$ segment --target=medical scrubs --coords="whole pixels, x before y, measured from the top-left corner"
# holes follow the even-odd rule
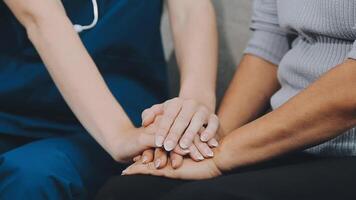
[[[118,173],[123,166],[116,164],[104,150],[94,141],[77,120],[64,101],[49,75],[38,54],[28,38],[24,29],[4,3],[0,1],[0,199],[37,199],[90,199],[109,176]],[[160,31],[160,23],[162,8],[162,0],[99,0],[99,7],[100,18],[98,23],[93,29],[80,33],[80,37],[94,60],[112,92],[135,124],[139,125],[141,112],[146,108],[154,104],[165,100],[167,96],[167,85],[165,64],[162,47]],[[90,24],[93,14],[91,0],[64,0],[63,4],[71,21],[76,24]],[[78,75],[78,79],[86,79]]]

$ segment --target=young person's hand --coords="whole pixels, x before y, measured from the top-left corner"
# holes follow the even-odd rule
[[[141,155],[137,156],[132,160],[135,162],[141,159],[142,163],[146,164],[150,162],[154,162],[154,166],[158,169],[165,167],[168,163],[168,159],[172,163],[170,163],[173,168],[178,168],[182,165],[183,161],[183,156],[189,155],[191,159],[197,162],[204,160],[206,158],[210,158],[214,156],[214,153],[212,149],[218,147],[218,143],[216,139],[208,141],[207,143],[201,141],[198,135],[196,135],[193,144],[187,149],[182,149],[178,144],[171,152],[167,152],[164,148],[153,148],[145,150]],[[161,119],[161,116],[157,117]]]
[[[163,116],[158,126],[157,132],[155,136],[155,144],[159,147],[163,147],[167,151],[172,151],[178,144],[183,149],[188,149],[194,142],[200,130],[206,126],[199,136],[201,142],[215,144],[218,142],[214,138],[217,132],[219,125],[219,121],[217,116],[213,112],[214,109],[209,107],[194,100],[188,100],[181,98],[175,98],[165,102],[162,104],[157,104],[142,112],[142,125],[147,126],[151,124],[159,114]]]
[[[152,123],[152,124],[146,127],[137,128],[133,127],[123,131],[122,133],[117,135],[117,137],[108,142],[108,150],[111,156],[118,162],[131,162],[134,157],[141,154],[143,152],[148,149],[155,147],[155,140],[154,142],[155,137],[154,136],[157,129],[156,123]]]
[[[182,149],[178,144],[173,151],[169,152],[165,151],[163,148],[155,148],[145,150],[140,156],[136,156],[133,160],[135,162],[141,158],[142,164],[146,164],[150,162],[154,162],[154,166],[158,169],[165,167],[168,163],[169,159],[171,166],[175,169],[179,168],[183,162],[183,156],[189,155],[192,160],[199,162],[207,158],[211,158],[214,156],[214,152],[210,149],[218,147],[218,143],[205,143],[200,141],[199,136],[196,136],[194,143],[187,149]]]
[[[154,162],[146,163],[148,164],[143,164],[141,160],[139,160],[124,170],[122,174],[125,175],[144,174],[157,176],[161,176],[174,179],[195,180],[207,179],[216,177],[222,174],[222,173],[214,159],[215,158],[210,159],[206,159],[200,162],[196,162],[188,158],[184,160],[183,164],[179,169],[175,169],[169,164],[161,169],[157,169]]]

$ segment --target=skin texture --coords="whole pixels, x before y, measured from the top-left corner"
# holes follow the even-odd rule
[[[4,0],[6,4],[25,28],[29,38],[37,50],[51,76],[67,103],[81,123],[99,144],[118,162],[126,162],[150,147],[155,147],[154,136],[151,129],[154,125],[136,129],[120,105],[112,95],[92,59],[89,55],[79,38],[66,14],[61,1],[57,0],[50,1],[44,0]],[[171,18],[174,39],[182,78],[181,97],[185,99],[192,99],[198,105],[203,105],[209,108],[211,113],[214,113],[215,101],[214,91],[215,87],[216,65],[216,29],[207,21],[213,21],[213,12],[205,12],[205,8],[209,8],[210,2],[205,0],[189,1],[167,0]],[[205,96],[198,97],[195,90],[204,91]],[[199,27],[194,27],[195,23],[204,24]],[[207,33],[212,33],[200,35],[202,30]],[[199,70],[200,76],[193,75]],[[199,12],[199,19],[194,19]],[[200,75],[204,70],[204,76]],[[78,79],[79,76],[86,79]]]
[[[225,98],[219,113],[223,113],[221,119],[226,127],[234,127],[242,125],[232,131],[223,138],[220,146],[215,150],[215,158],[196,163],[187,158],[179,170],[174,170],[169,166],[161,170],[154,169],[147,164],[136,163],[124,171],[124,175],[135,174],[148,174],[183,179],[205,179],[217,176],[222,172],[229,171],[236,168],[257,163],[294,151],[306,148],[326,141],[336,137],[352,127],[356,126],[356,85],[356,60],[348,60],[326,73],[307,88],[291,99],[279,108],[255,120],[249,115],[241,115],[242,119],[237,122],[225,120],[237,115],[230,108],[237,107],[241,110],[246,109],[256,116],[260,115],[261,110],[267,103],[264,97],[254,101],[253,106],[245,106],[242,102],[247,102],[247,98],[254,97],[251,92],[264,88],[264,95],[270,96],[277,87],[276,82],[258,73],[257,67],[266,66],[264,70],[271,69],[270,73],[275,73],[276,69],[270,68],[271,64],[256,57],[245,55],[244,59]],[[254,82],[248,84],[252,87],[247,90],[242,89],[235,91],[239,84],[244,85],[241,81],[248,77],[260,76],[261,79],[255,78],[250,81]],[[189,169],[194,170],[194,174],[190,173]],[[235,96],[231,92],[240,94]],[[251,67],[250,71],[247,67]]]

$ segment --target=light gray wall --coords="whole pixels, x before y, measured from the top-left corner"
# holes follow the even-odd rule
[[[220,99],[225,91],[227,86],[230,81],[244,49],[248,40],[250,33],[248,27],[250,22],[251,0],[213,0],[216,10],[218,22],[220,48],[219,49],[219,62],[218,85],[217,96]],[[173,51],[173,46],[171,38],[167,14],[164,14],[163,18],[162,29],[166,57],[169,63],[169,74],[171,85],[172,96],[177,95],[178,83],[179,78]]]

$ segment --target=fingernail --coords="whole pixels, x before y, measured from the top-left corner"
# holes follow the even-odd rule
[[[211,145],[214,147],[218,147],[219,145],[219,144],[214,138],[211,142]]]
[[[155,168],[158,169],[160,167],[161,161],[159,158],[158,160],[156,160],[154,164],[155,164]]]
[[[204,161],[204,157],[202,155],[198,155],[198,160],[202,161],[203,159]]]
[[[143,164],[147,164],[146,163],[148,159],[147,158],[147,156],[143,156],[142,161]]]
[[[142,116],[142,125],[145,123],[146,119],[146,114],[142,114],[141,118]]]
[[[190,151],[189,149],[182,149],[183,153],[187,154],[191,152]]]
[[[170,151],[173,150],[175,146],[174,145],[173,141],[169,140],[165,142],[164,147],[166,151]]]
[[[123,170],[121,174],[122,175],[126,175],[126,172],[128,171],[124,170]]]
[[[208,140],[208,135],[206,134],[202,134],[200,139],[201,139],[202,142],[207,142]]]
[[[157,147],[162,147],[164,141],[164,137],[160,136],[157,136],[155,142],[155,143]]]
[[[212,157],[214,156],[214,154],[212,150],[208,148],[207,150],[206,148],[206,152],[207,156]]]
[[[175,168],[177,167],[177,161],[176,160],[172,160],[172,167]]]
[[[187,139],[183,139],[180,143],[180,147],[184,149],[186,149],[190,146],[188,146],[189,141]]]

